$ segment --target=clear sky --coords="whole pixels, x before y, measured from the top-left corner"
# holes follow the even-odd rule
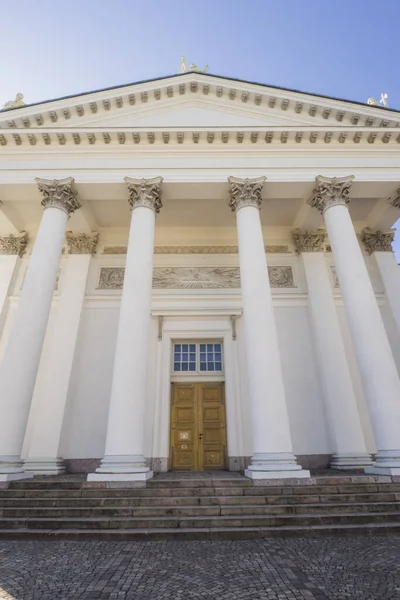
[[[400,0],[66,0],[0,0],[0,105],[14,98],[17,92],[22,92],[27,103],[178,73],[181,55],[201,67],[208,63],[210,73],[364,102],[372,95],[379,101],[381,91],[387,93],[390,107],[400,109],[400,44],[399,40]],[[400,235],[396,245],[400,249]]]

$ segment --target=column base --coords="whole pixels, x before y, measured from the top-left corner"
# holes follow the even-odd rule
[[[295,456],[291,453],[258,453],[253,455],[251,465],[245,471],[245,476],[252,479],[262,480],[288,478],[310,478],[310,471],[302,469],[301,465],[297,464]]]
[[[343,470],[347,470],[362,469],[372,467],[373,462],[370,454],[366,453],[334,453],[330,458],[330,467],[334,469]]]
[[[400,450],[379,450],[376,455],[375,460],[372,466],[365,469],[365,473],[375,475],[400,475]]]
[[[25,471],[30,472],[36,475],[57,475],[66,473],[66,471],[63,459],[58,457],[54,458],[34,457],[36,458],[29,458],[24,460],[24,467]]]
[[[87,481],[145,481],[153,477],[153,473],[147,465],[143,456],[123,455],[125,456],[106,456],[102,459],[100,467],[93,473],[88,474]]]
[[[34,474],[28,473],[24,470],[22,461],[19,456],[6,456],[2,455],[4,456],[0,456],[0,482],[5,482],[14,481],[22,479],[32,478]]]

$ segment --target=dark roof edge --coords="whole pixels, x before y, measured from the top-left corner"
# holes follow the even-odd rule
[[[207,77],[212,77],[252,85],[256,85],[262,87],[266,87],[277,90],[289,92],[326,99],[348,103],[371,108],[399,113],[400,110],[383,106],[369,105],[367,103],[330,96],[277,86],[276,85],[266,84],[219,75],[194,71],[187,71],[189,72],[171,75],[118,85],[108,87],[100,89],[69,95],[57,98],[50,99],[13,108],[3,109],[1,113],[32,107],[53,102],[70,99],[97,93],[130,87],[136,85],[154,82],[193,74],[200,75]]]

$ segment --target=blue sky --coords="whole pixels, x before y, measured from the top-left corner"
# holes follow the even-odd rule
[[[379,100],[381,91],[388,93],[389,107],[400,109],[399,43],[400,0],[170,0],[0,0],[1,35],[0,40],[0,106],[22,91],[27,103],[135,81],[178,73],[181,55],[201,66],[208,64],[211,73],[365,102],[372,95]]]

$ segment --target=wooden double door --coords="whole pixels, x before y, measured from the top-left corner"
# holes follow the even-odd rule
[[[170,461],[172,470],[200,470],[225,469],[227,448],[226,443],[226,425],[224,391],[224,385],[220,382],[213,383],[173,383],[171,395],[171,446]]]

